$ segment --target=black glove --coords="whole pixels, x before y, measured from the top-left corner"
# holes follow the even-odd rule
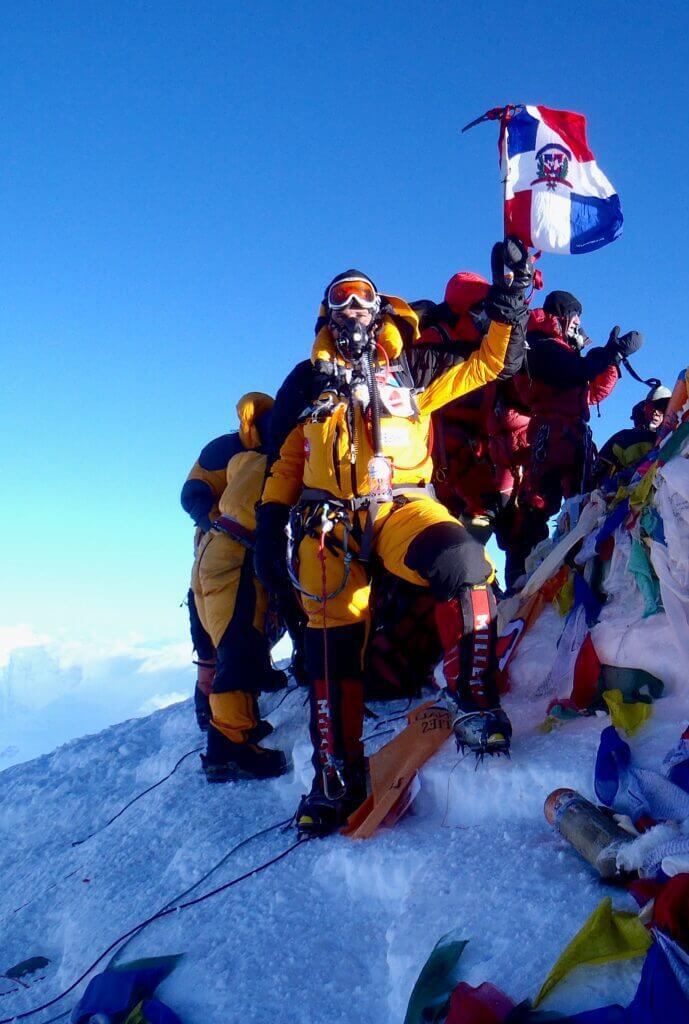
[[[643,344],[643,337],[640,332],[632,331],[620,336],[620,327],[616,325],[611,332],[605,347],[617,361],[627,358],[639,350]]]
[[[285,531],[289,516],[289,507],[277,502],[271,502],[257,506],[257,521],[255,545],[253,554],[254,572],[268,592],[280,591],[288,585],[286,562],[287,542]]]
[[[501,288],[511,293],[523,293],[530,286],[533,275],[533,264],[528,255],[528,249],[522,241],[515,236],[508,236],[505,241],[494,245],[491,254],[491,268],[494,287]]]
[[[213,524],[208,516],[204,516],[196,522],[197,528],[201,530],[203,534],[207,533],[208,531],[212,529]]]
[[[533,274],[533,264],[528,255],[527,246],[514,236],[509,236],[506,240],[493,246],[491,257],[491,268],[493,281],[486,300],[485,310],[491,320],[513,325],[520,322],[525,326],[528,313],[524,297],[526,289],[530,286]]]

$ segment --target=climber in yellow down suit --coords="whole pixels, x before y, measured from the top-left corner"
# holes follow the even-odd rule
[[[257,516],[256,570],[260,579],[276,532],[288,525],[290,571],[307,613],[306,665],[312,689],[310,724],[315,775],[312,791],[301,803],[296,821],[300,831],[323,835],[339,827],[365,796],[365,774],[361,736],[363,719],[362,654],[366,639],[371,560],[408,583],[431,588],[438,603],[436,617],[443,646],[446,685],[462,712],[459,739],[481,754],[508,749],[511,727],[500,705],[495,681],[495,602],[489,585],[493,571],[481,547],[434,497],[429,485],[431,478],[431,412],[491,380],[512,376],[522,366],[526,309],[524,296],[531,270],[524,246],[512,240],[493,248],[494,283],[473,312],[483,334],[480,346],[471,353],[458,347],[413,346],[419,328],[415,312],[402,300],[380,294],[367,276],[353,269],[335,277],[325,290],[312,353],[313,368],[326,382],[319,396],[289,434],[269,472]]]

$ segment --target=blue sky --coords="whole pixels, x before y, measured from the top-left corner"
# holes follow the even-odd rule
[[[235,425],[234,404],[245,389],[273,390],[310,347],[317,303],[325,282],[345,266],[361,266],[384,290],[410,297],[440,298],[447,278],[459,268],[487,272],[489,248],[502,229],[495,126],[483,126],[461,138],[459,127],[488,108],[507,101],[539,103],[587,114],[591,147],[621,196],[626,221],[623,239],[594,255],[542,259],[547,288],[567,288],[582,298],[586,331],[601,342],[615,323],[644,331],[648,342],[635,361],[640,372],[671,380],[689,360],[684,341],[688,142],[685,127],[688,78],[684,49],[689,17],[684,4],[609,3],[542,4],[527,13],[511,4],[424,3],[128,2],[94,3],[3,3],[0,138],[3,242],[0,258],[0,455],[4,499],[0,506],[0,623],[72,638],[174,640],[184,636],[183,598],[190,570],[192,531],[178,504],[179,488],[203,443]],[[626,378],[593,426],[600,441],[624,423],[642,388]]]

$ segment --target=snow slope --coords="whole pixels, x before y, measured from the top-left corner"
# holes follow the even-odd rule
[[[558,785],[572,785],[590,794],[596,740],[607,719],[587,718],[546,735],[536,730],[545,708],[526,694],[506,701],[516,727],[512,761],[496,760],[475,769],[471,758],[460,759],[449,741],[422,773],[422,789],[413,812],[394,829],[361,843],[340,836],[305,843],[276,865],[200,905],[153,924],[130,944],[122,959],[182,951],[187,956],[160,991],[186,1024],[225,1024],[273,1021],[279,1024],[401,1023],[413,982],[438,937],[457,927],[471,941],[460,965],[462,977],[473,985],[489,979],[517,1000],[534,995],[565,944],[604,895],[613,892],[617,906],[632,906],[627,895],[606,888],[545,822],[541,809],[545,796]],[[295,770],[272,782],[208,787],[193,754],[174,776],[81,846],[70,846],[112,816],[127,800],[168,772],[181,755],[201,744],[188,701],[64,745],[53,753],[0,772],[0,973],[29,955],[43,954],[52,961],[43,978],[20,990],[0,980],[0,1019],[47,1001],[70,984],[109,943],[194,883],[241,838],[291,815],[308,782],[308,753],[303,690],[294,690],[271,716],[279,695],[263,698],[264,710],[277,727],[273,742],[293,751]],[[638,976],[635,963],[592,970],[558,989],[545,1006],[554,1009],[578,1009],[631,998]],[[652,764],[672,745],[689,708],[672,695],[658,703],[654,723],[633,746],[640,759]],[[274,831],[239,850],[192,895],[204,893],[270,858],[294,842],[294,834]],[[41,1024],[77,1001],[74,996],[32,1019]],[[391,737],[373,735],[368,752]],[[376,706],[385,717],[400,706]],[[391,727],[378,720],[379,735]]]

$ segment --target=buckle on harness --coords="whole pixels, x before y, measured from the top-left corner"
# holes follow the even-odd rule
[[[299,503],[292,508],[286,529],[287,537],[287,568],[290,581],[300,595],[324,605],[342,592],[346,586],[349,578],[352,555],[349,549],[349,536],[351,528],[343,502],[323,500],[314,505],[308,501]],[[322,537],[324,541],[338,523],[342,523],[343,531],[342,549],[344,558],[343,575],[341,582],[331,593],[313,594],[301,586],[295,566],[296,554],[304,534],[315,538]]]

